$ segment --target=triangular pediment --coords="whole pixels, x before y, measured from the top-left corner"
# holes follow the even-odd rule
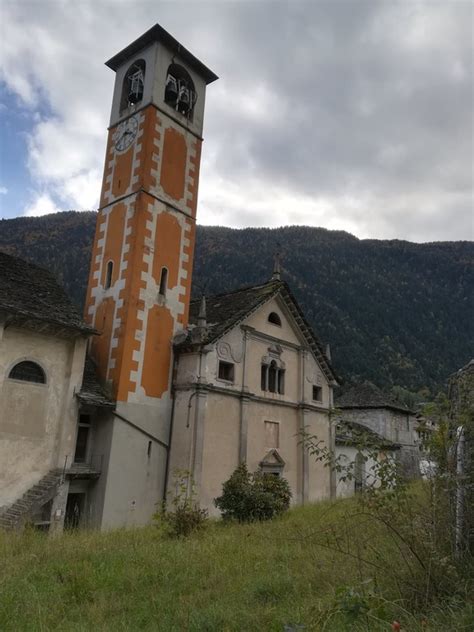
[[[285,462],[280,455],[276,449],[270,449],[260,463],[260,467],[261,466],[285,467]]]

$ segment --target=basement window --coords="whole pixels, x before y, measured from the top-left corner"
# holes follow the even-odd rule
[[[220,360],[218,370],[218,379],[223,380],[230,382],[234,382],[234,364],[222,361]]]
[[[46,377],[44,371],[37,363],[30,361],[22,361],[15,365],[11,370],[8,378],[22,381],[45,384],[46,382]]]
[[[312,397],[313,401],[322,402],[322,387],[313,385],[312,390]]]

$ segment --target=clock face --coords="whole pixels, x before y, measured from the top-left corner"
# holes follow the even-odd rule
[[[115,147],[117,151],[122,152],[128,149],[134,141],[137,135],[138,129],[138,120],[136,116],[132,116],[118,125],[114,136],[115,140]]]

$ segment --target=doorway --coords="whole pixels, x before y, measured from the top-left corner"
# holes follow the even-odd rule
[[[64,528],[70,530],[79,528],[85,505],[85,493],[69,493],[67,500],[65,517]]]

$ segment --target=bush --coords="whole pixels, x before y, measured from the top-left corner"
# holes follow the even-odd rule
[[[261,472],[249,473],[246,464],[242,462],[224,484],[222,495],[214,500],[215,505],[222,513],[223,518],[229,520],[235,520],[239,522],[248,522],[268,520],[286,511],[289,507],[291,496],[291,490],[286,479]]]
[[[208,514],[207,510],[200,508],[196,497],[194,483],[190,474],[185,471],[179,471],[175,473],[175,495],[172,501],[172,509],[168,512],[165,508],[155,516],[159,522],[165,526],[165,530],[170,537],[174,538],[187,537],[192,533],[203,529],[207,524]]]

